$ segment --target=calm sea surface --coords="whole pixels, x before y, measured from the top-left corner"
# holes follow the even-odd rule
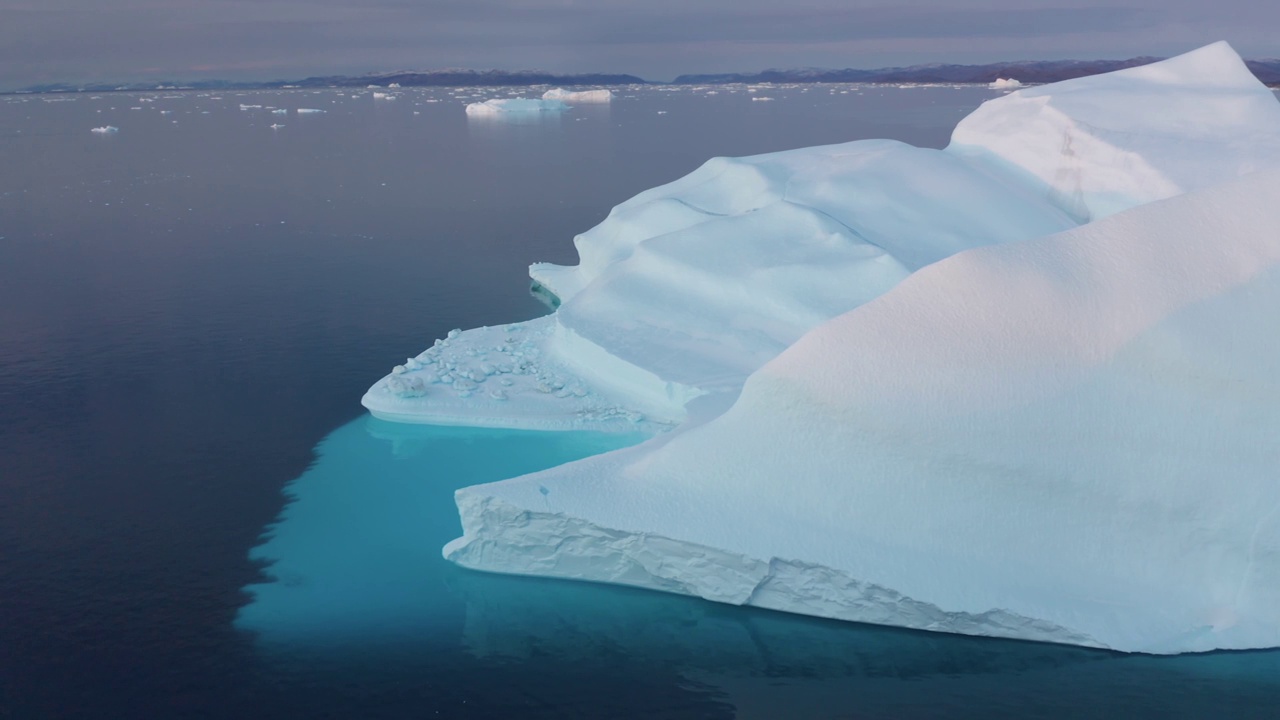
[[[467,121],[462,102],[507,95],[499,91],[407,90],[383,101],[364,91],[0,96],[0,718],[861,718],[1276,717],[1280,700],[1280,651],[1154,658],[828,622],[621,588],[485,575],[456,569],[440,559],[439,547],[460,532],[451,492],[635,442],[638,438],[579,433],[551,434],[396,425],[371,419],[358,404],[367,385],[450,329],[530,319],[544,310],[528,293],[529,262],[575,262],[571,237],[602,220],[611,206],[644,189],[674,179],[708,159],[880,136],[941,148],[955,122],[994,93],[980,89],[819,87],[747,90],[623,90],[612,104],[518,122]]]

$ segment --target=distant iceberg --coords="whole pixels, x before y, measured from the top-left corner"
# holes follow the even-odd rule
[[[641,446],[457,493],[465,535],[446,548],[446,557],[478,569],[628,584],[813,615],[961,633],[1033,639],[1156,653],[1280,645],[1280,492],[1275,482],[1280,390],[1267,372],[1280,348],[1271,319],[1280,315],[1280,204],[1280,104],[1225,43],[1218,43],[1162,63],[1022,90],[989,101],[961,122],[944,152],[870,140],[710,162],[689,175],[620,204],[603,223],[577,237],[578,266],[533,265],[534,288],[559,307],[550,316],[515,325],[453,332],[376,383],[361,401],[378,417],[400,421],[554,429],[629,428],[667,431]]]
[[[613,95],[610,89],[602,89],[583,91],[571,91],[560,88],[554,88],[544,92],[542,99],[547,100],[557,100],[572,104],[609,103],[612,99]]]
[[[103,126],[101,127],[96,127],[91,129],[91,133],[102,134],[113,134],[119,132],[119,128],[112,126]]]
[[[305,108],[298,108],[296,111],[297,114],[319,114],[327,112],[323,109]]]
[[[1018,80],[1010,78],[999,78],[988,85],[989,89],[998,90],[1011,90],[1023,87],[1023,83]]]
[[[514,98],[510,99],[492,99],[481,102],[467,104],[465,110],[468,115],[481,117],[490,116],[513,115],[562,112],[567,109],[567,105],[560,100],[546,99]]]

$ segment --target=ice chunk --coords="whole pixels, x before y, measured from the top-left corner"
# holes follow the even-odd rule
[[[971,250],[922,269],[881,298],[818,327],[751,376],[731,410],[703,425],[689,425],[635,448],[456,493],[465,535],[445,548],[446,557],[471,568],[628,584],[810,615],[961,633],[1021,638],[1157,653],[1280,646],[1280,385],[1274,371],[1280,340],[1280,168],[1145,206],[1055,236]]]
[[[316,114],[325,113],[326,111],[322,109],[306,108],[299,108],[296,110],[297,114]]]
[[[998,90],[1011,90],[1023,87],[1023,83],[1015,79],[1009,78],[999,78],[988,85],[989,89]]]
[[[607,103],[611,102],[613,95],[609,89],[603,89],[580,91],[572,91],[561,88],[553,88],[543,93],[543,100],[557,100],[573,104]]]
[[[495,116],[561,112],[567,109],[567,105],[559,100],[516,98],[509,99],[492,99],[481,102],[468,104],[465,109],[468,116],[485,117]]]
[[[1055,203],[1084,222],[1143,203],[1213,184],[1280,162],[1280,104],[1273,93],[1258,80],[1226,42],[1220,42],[1169,60],[1110,73],[1020,90],[990,101],[960,122],[953,134],[949,152],[991,164],[998,172],[1020,174],[1040,187]]]
[[[113,126],[103,126],[101,127],[96,127],[91,129],[91,133],[102,134],[111,134],[118,133],[119,129]]]

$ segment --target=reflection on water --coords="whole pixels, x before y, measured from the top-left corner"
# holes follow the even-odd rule
[[[441,559],[440,547],[461,532],[451,494],[461,486],[501,479],[638,442],[641,438],[582,433],[544,433],[406,425],[366,417],[338,429],[319,446],[317,463],[288,487],[289,504],[253,557],[266,562],[272,581],[248,587],[253,599],[241,612],[236,624],[255,633],[264,657],[311,666],[320,658],[389,682],[409,674],[456,677],[462,689],[487,688],[467,706],[473,711],[533,714],[541,702],[549,717],[566,711],[609,708],[611,716],[712,716],[731,706],[738,717],[834,717],[844,713],[922,717],[1065,717],[1122,712],[1134,717],[1266,716],[1280,697],[1280,652],[1229,653],[1171,658],[1127,656],[1073,647],[936,634],[829,621],[722,605],[635,589],[462,571]]]

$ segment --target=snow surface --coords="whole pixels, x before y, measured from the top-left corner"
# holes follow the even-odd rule
[[[1099,218],[1135,205],[1223,182],[1239,175],[1280,162],[1280,105],[1271,91],[1258,81],[1227,43],[1220,42],[1159,63],[1021,90],[988,102],[957,125],[949,151],[998,167],[1000,172],[1025,174],[1027,181],[1044,189],[1055,203],[1081,221]]]
[[[557,100],[569,103],[585,104],[590,103],[610,103],[614,94],[608,89],[602,89],[582,91],[571,91],[560,88],[553,88],[543,93],[543,100]]]
[[[446,547],[446,556],[472,568],[623,583],[808,614],[945,631],[1158,652],[1276,646],[1280,503],[1274,484],[1277,387],[1264,371],[1280,336],[1265,324],[1274,313],[1277,174],[1260,168],[1280,167],[1280,105],[1224,42],[1150,66],[1018,91],[988,102],[959,124],[945,152],[871,140],[709,162],[687,176],[621,203],[603,223],[575,238],[578,266],[533,265],[534,288],[560,304],[553,315],[528,323],[454,333],[373,385],[361,402],[377,417],[410,422],[563,429],[673,428],[645,445],[457,494],[465,536]]]
[[[882,297],[817,328],[753,375],[731,410],[703,425],[686,426],[635,448],[456,493],[465,535],[445,548],[446,557],[468,567],[628,584],[810,615],[952,632],[1033,639],[1156,653],[1280,646],[1280,384],[1274,371],[1280,344],[1280,170],[1269,170],[1222,186],[1151,204],[1055,236],[968,251],[923,269]]]
[[[561,112],[567,109],[567,105],[559,100],[531,99],[526,98],[513,98],[509,99],[492,99],[481,102],[467,104],[465,109],[468,116],[488,117],[508,114],[523,114],[549,112]]]

